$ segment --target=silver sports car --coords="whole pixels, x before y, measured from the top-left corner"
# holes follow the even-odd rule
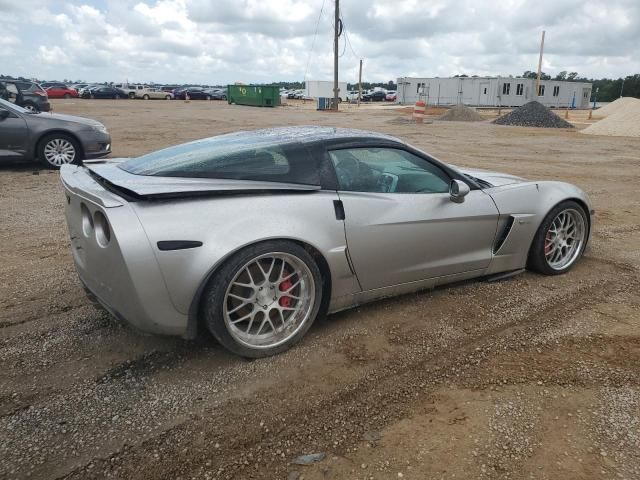
[[[567,272],[582,255],[590,236],[593,209],[585,193],[571,184],[552,181],[528,181],[511,175],[452,167],[391,136],[355,130],[318,127],[299,127],[250,131],[218,136],[164,149],[137,158],[87,162],[84,166],[64,165],[60,172],[66,195],[66,214],[75,265],[89,295],[115,316],[144,331],[194,338],[205,326],[225,348],[246,357],[261,357],[281,352],[300,340],[317,317],[377,299],[471,278],[509,276],[526,268],[549,275]]]

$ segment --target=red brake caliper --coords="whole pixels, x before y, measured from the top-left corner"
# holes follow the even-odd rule
[[[287,296],[282,296],[279,300],[279,306],[287,308],[291,307],[292,300],[293,299]],[[279,288],[281,292],[287,292],[293,285],[290,278],[280,283]],[[284,274],[289,275],[285,271]]]
[[[545,238],[545,245],[544,252],[546,256],[551,251],[553,243],[552,242],[551,236],[551,232],[547,232],[547,234]]]

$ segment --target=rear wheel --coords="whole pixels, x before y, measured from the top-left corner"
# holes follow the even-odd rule
[[[129,99],[134,99],[135,97],[135,92],[130,92],[128,95]]]
[[[65,93],[64,96],[65,99],[67,99],[71,98],[71,95],[69,93]]]
[[[171,100],[171,96],[170,95],[166,95],[165,98],[165,100]]]
[[[203,306],[207,325],[210,331],[223,346],[241,356],[255,358],[270,356],[285,351],[301,339],[311,326],[318,314],[322,301],[322,276],[314,259],[305,249],[294,243],[286,241],[268,241],[244,249],[230,258],[215,275],[205,294]]]
[[[146,95],[143,95],[143,99],[145,100],[149,100],[150,98],[148,94],[144,94]]]
[[[24,104],[23,103],[22,107],[29,111],[33,113],[35,113],[39,112],[37,105],[31,102],[28,102]]]
[[[78,163],[81,159],[81,151],[76,140],[70,136],[61,133],[46,136],[39,142],[38,149],[38,158],[47,168],[57,169],[66,164]]]
[[[539,228],[534,238],[529,255],[528,266],[533,270],[546,275],[555,275],[567,272],[583,254],[587,242],[589,226],[587,213],[581,205],[573,201],[566,201],[559,204],[548,213]]]

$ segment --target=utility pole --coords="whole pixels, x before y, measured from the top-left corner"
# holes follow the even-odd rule
[[[623,90],[624,86],[625,78],[622,78],[622,83],[620,91],[620,98],[622,98],[623,94]]]
[[[540,88],[541,67],[542,63],[544,44],[545,35],[545,31],[543,29],[540,48],[539,59],[537,73],[536,83],[535,96],[539,96]]]
[[[361,95],[362,90],[361,86],[362,80],[362,73],[363,61],[364,60],[360,59],[359,66],[359,71],[358,90],[358,94],[357,105],[359,106],[361,101],[362,93]]]
[[[338,111],[339,86],[338,75],[338,61],[339,55],[338,51],[339,45],[338,39],[340,34],[340,25],[339,4],[339,0],[335,0],[334,25],[334,98],[332,110]]]

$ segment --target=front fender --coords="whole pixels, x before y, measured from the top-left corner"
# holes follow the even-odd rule
[[[494,252],[494,256],[488,270],[488,274],[525,268],[529,251],[534,236],[548,212],[559,203],[568,200],[574,200],[585,206],[589,221],[589,237],[593,208],[591,202],[585,192],[574,185],[568,183],[555,181],[541,181],[510,184],[491,188],[485,190],[493,199],[499,212],[498,235],[502,232],[506,234],[502,243]],[[508,232],[504,231],[511,224]]]

